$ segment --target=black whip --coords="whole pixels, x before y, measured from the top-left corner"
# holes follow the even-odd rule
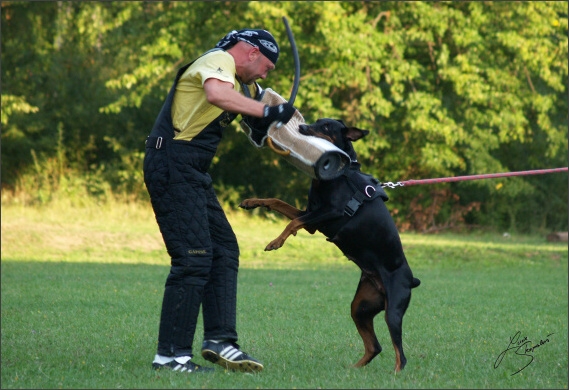
[[[293,87],[289,101],[290,104],[294,104],[295,99],[298,91],[300,78],[300,64],[299,57],[296,45],[292,31],[288,23],[287,18],[283,16],[283,22],[285,25],[286,30],[289,41],[290,42],[293,54],[295,69],[294,82]]]

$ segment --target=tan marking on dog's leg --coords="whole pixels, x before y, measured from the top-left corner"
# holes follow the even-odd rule
[[[291,235],[296,235],[298,230],[304,227],[303,223],[297,219],[293,219],[287,226],[283,232],[274,240],[269,243],[265,249],[265,251],[276,250],[283,246],[287,238]]]
[[[281,200],[275,198],[263,199],[253,198],[244,200],[240,203],[239,207],[246,209],[252,209],[260,207],[264,207],[270,210],[275,211],[279,213],[292,220],[300,215],[301,211],[300,210]]]
[[[399,373],[401,370],[401,358],[399,350],[395,344],[393,344],[393,345],[395,352],[395,373]]]
[[[392,330],[389,325],[388,315],[389,316],[388,300],[386,298],[385,314],[385,318],[390,334],[392,340],[392,344],[394,348],[395,352],[395,373],[399,373],[402,369],[402,350],[399,349],[397,345],[394,341]]]
[[[378,341],[374,329],[374,317],[384,308],[384,296],[373,281],[362,273],[357,290],[351,305],[351,315],[364,344],[364,356],[353,366],[361,367],[366,365],[381,352],[381,346]]]

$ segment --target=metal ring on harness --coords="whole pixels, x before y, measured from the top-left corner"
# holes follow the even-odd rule
[[[376,191],[375,187],[371,186],[372,185],[368,185],[366,186],[364,191],[366,195],[370,198],[372,197],[373,193],[377,192]],[[374,192],[370,195],[368,192],[368,189],[372,189],[373,191]]]
[[[277,149],[277,148],[273,143],[272,139],[268,136],[266,139],[268,146],[276,153],[283,156],[288,156],[292,153],[291,152],[290,150]]]

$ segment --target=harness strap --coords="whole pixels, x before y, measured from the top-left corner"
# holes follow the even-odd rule
[[[344,208],[344,212],[347,216],[352,217],[363,203],[364,201],[368,201],[374,199],[378,196],[382,196],[385,201],[387,197],[379,181],[370,175],[362,173],[358,170],[350,169],[343,174],[346,176],[348,183],[353,190],[354,194]],[[362,192],[354,179],[357,176],[365,176],[369,180],[365,182],[372,183],[366,185]],[[363,184],[359,183],[360,187]]]
[[[361,191],[357,191],[346,205],[344,210],[345,214],[349,216],[350,217],[354,215],[355,213],[359,208],[365,199],[365,195]]]

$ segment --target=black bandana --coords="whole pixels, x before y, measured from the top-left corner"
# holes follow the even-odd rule
[[[273,36],[268,31],[260,29],[243,29],[241,30],[234,30],[229,33],[216,44],[216,48],[221,48],[225,50],[229,49],[239,41],[243,41],[250,44],[255,47],[259,48],[260,52],[274,64],[276,65],[279,55],[279,48]]]

